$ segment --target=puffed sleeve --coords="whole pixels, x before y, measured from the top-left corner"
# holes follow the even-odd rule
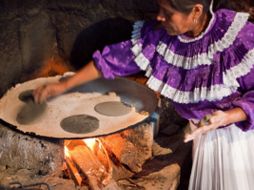
[[[139,72],[142,70],[146,70],[151,60],[154,55],[159,38],[161,34],[161,30],[155,29],[158,22],[154,21],[147,22],[141,21],[136,21],[133,26],[132,39],[125,41],[119,43],[106,46],[104,48],[102,51],[96,51],[93,55],[93,59],[97,68],[99,69],[104,77],[113,79],[117,76],[126,76],[134,74]]]
[[[243,109],[247,116],[247,120],[246,121],[237,123],[237,124],[242,130],[246,131],[252,129],[254,129],[254,25],[250,23],[246,25],[246,26],[242,33],[244,32],[245,33],[238,37],[241,39],[243,45],[241,49],[246,49],[246,52],[242,57],[240,64],[239,64],[233,68],[234,72],[231,72],[232,76],[239,76],[237,79],[237,83],[239,84],[239,88],[238,89],[241,95],[241,96],[234,101],[232,102],[235,107],[239,107]]]
[[[249,130],[254,129],[254,69],[253,67],[250,73],[249,73],[245,76],[238,79],[240,86],[240,90],[241,96],[232,102],[232,103],[234,106],[235,107],[239,107],[244,111],[247,116],[247,120],[246,121],[237,123],[237,124],[241,129],[245,131]],[[253,66],[254,64],[254,58],[253,60]]]

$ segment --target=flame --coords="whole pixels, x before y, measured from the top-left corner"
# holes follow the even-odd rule
[[[64,152],[66,157],[70,157],[70,153],[68,148],[66,147],[68,146],[64,146]]]
[[[60,74],[61,75],[68,71],[72,70],[71,69],[66,63],[63,59],[57,56],[54,56],[50,58],[45,60],[42,67],[34,73],[32,77],[44,77],[51,76],[56,74]]]
[[[96,144],[96,138],[91,138],[87,139],[83,139],[83,141],[89,148],[89,149],[93,151]]]
[[[82,175],[76,176],[79,174],[78,167],[82,165],[83,165],[83,164],[82,160],[76,159],[76,152],[75,148],[79,146],[81,147],[76,150],[81,151],[85,150],[84,154],[87,154],[88,158],[92,163],[85,165],[84,163],[84,171],[88,176],[92,176],[94,172],[98,172],[98,176],[102,176],[100,178],[100,182],[104,187],[108,184],[112,177],[112,174],[113,170],[111,161],[107,152],[107,151],[103,145],[102,141],[98,138],[88,138],[90,139],[76,140],[66,140],[65,142],[64,151],[65,155],[66,167],[71,171],[79,185],[82,183]],[[84,147],[84,143],[85,145],[87,147]],[[87,148],[91,150],[87,150],[87,149]]]

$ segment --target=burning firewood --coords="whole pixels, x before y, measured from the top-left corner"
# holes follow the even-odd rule
[[[109,162],[109,160],[107,154],[103,149],[101,144],[98,139],[94,139],[94,141],[92,145],[90,141],[85,142],[80,140],[67,141],[66,143],[69,144],[64,148],[67,150],[66,159],[67,164],[76,181],[78,185],[82,185],[82,179],[79,177],[81,176],[86,179],[86,182],[88,186],[92,189],[96,190],[97,189],[101,189],[107,185],[108,185],[112,177],[112,168]],[[103,151],[105,155],[104,159],[108,160],[108,164],[106,165],[101,163],[97,156],[99,151]],[[77,170],[81,174],[77,175]],[[94,151],[93,147],[97,147]]]

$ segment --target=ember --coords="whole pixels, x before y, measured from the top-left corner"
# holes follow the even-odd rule
[[[65,143],[65,160],[67,164],[69,173],[76,183],[76,185],[87,185],[93,189],[101,189],[109,183],[112,176],[112,168],[107,152],[103,146],[99,139],[91,138],[93,139],[67,141]]]

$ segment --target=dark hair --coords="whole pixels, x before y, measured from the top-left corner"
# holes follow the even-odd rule
[[[248,12],[250,14],[250,18],[249,20],[253,22],[254,20],[254,2],[251,0],[220,0],[217,6],[217,8],[225,8],[237,11],[238,12]]]
[[[221,0],[219,1],[218,2],[217,7],[220,8],[225,8],[233,10],[240,12],[248,12],[248,10],[250,5],[249,0]]]
[[[168,0],[169,3],[171,7],[178,11],[185,13],[187,13],[191,12],[192,9],[195,4],[202,4],[204,7],[204,12],[208,12],[209,10],[210,5],[211,1],[212,0]]]
[[[215,11],[222,8],[225,8],[233,10],[240,12],[249,12],[251,16],[250,19],[254,20],[254,3],[249,0],[213,0],[213,7],[213,11]],[[212,0],[168,0],[168,2],[172,8],[173,8],[178,11],[185,13],[190,13],[192,9],[195,4],[202,4],[204,7],[204,11],[205,13],[209,12],[210,5],[212,1]]]

